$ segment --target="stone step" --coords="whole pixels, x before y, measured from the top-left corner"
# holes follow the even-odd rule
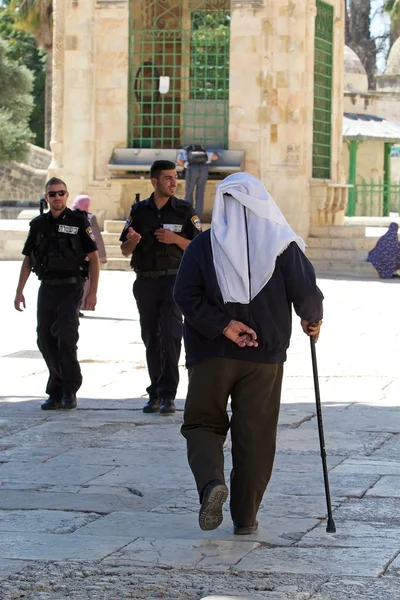
[[[104,223],[104,232],[114,234],[118,233],[120,235],[123,229],[125,224],[125,220],[105,220]]]
[[[130,259],[128,258],[124,258],[122,255],[121,258],[117,258],[111,257],[107,259],[107,263],[102,265],[102,269],[107,270],[131,271],[130,263]]]
[[[112,233],[102,232],[102,234],[103,240],[105,245],[117,245],[121,243],[119,241],[120,233]]]
[[[107,257],[114,258],[124,258],[121,252],[120,244],[116,245],[106,245],[106,251]]]
[[[368,254],[368,250],[341,249],[322,248],[306,248],[306,255],[312,262],[315,260],[330,260],[334,261],[338,260],[361,262],[365,262],[367,258]]]
[[[338,277],[342,276],[347,277],[371,279],[379,279],[378,274],[372,264],[365,262],[359,262],[344,260],[321,260],[317,259],[312,261],[317,275],[317,277]]]
[[[347,226],[312,226],[310,232],[310,237],[333,238],[331,237],[338,238],[336,237],[345,238],[358,238],[365,237],[365,226],[353,226],[349,225]]]
[[[340,250],[371,250],[380,238],[378,237],[346,238],[325,238],[311,237],[307,239],[307,244],[309,248],[317,248],[326,249],[330,248]]]

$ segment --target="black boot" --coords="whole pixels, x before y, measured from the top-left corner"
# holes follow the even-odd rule
[[[160,414],[168,415],[169,414],[174,414],[176,410],[175,404],[173,399],[161,399],[160,412]]]
[[[52,410],[61,409],[62,407],[62,402],[60,398],[55,398],[51,396],[49,396],[49,397],[46,401],[41,404],[41,409],[44,410]]]
[[[62,399],[62,408],[68,410],[73,409],[77,407],[77,402],[76,395],[74,394],[65,394]]]
[[[159,398],[154,398],[150,397],[149,401],[147,403],[143,408],[143,412],[146,413],[154,413],[159,411],[160,409],[160,403],[158,399]]]

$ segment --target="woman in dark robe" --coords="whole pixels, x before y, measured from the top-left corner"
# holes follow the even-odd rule
[[[400,245],[398,239],[398,224],[394,222],[391,223],[387,232],[378,241],[375,247],[368,254],[367,262],[370,262],[375,268],[381,278],[389,279],[396,276],[397,272],[400,268]]]

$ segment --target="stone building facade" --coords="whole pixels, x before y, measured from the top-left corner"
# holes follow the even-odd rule
[[[138,115],[143,117],[142,127],[154,132],[161,118],[168,144],[163,147],[179,149],[185,143],[184,118],[201,86],[193,92],[196,79],[196,63],[201,72],[201,48],[193,63],[193,33],[199,20],[217,28],[213,15],[226,13],[225,26],[229,27],[227,86],[226,93],[219,91],[222,111],[226,109],[226,136],[220,143],[229,149],[245,150],[244,169],[262,179],[288,219],[301,235],[307,236],[311,224],[339,224],[343,222],[346,188],[342,185],[346,178],[341,165],[342,151],[344,14],[343,0],[163,0],[54,0],[54,48],[52,150],[54,156],[49,172],[66,180],[72,195],[85,192],[93,197],[96,211],[106,219],[124,218],[137,191],[144,197],[152,190],[148,179],[137,175],[113,177],[107,166],[114,148],[150,147],[154,140],[149,133],[149,146],[142,136],[137,143]],[[133,77],[155,68],[157,63],[160,77],[167,75],[172,89],[161,98],[155,89],[152,99],[163,104],[163,113],[155,111],[153,123],[140,111],[139,100],[145,96],[145,87],[141,97]],[[202,118],[206,127],[206,101],[216,80],[203,86],[202,109],[199,99],[192,127]],[[215,182],[209,181],[205,210],[211,212]],[[174,83],[174,76],[189,79],[189,85]],[[137,69],[137,52],[142,52],[143,66]],[[164,52],[156,50],[162,39]],[[162,138],[157,147],[163,148]]]

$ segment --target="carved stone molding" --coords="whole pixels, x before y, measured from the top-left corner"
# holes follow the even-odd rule
[[[64,69],[65,47],[65,0],[54,0],[53,5],[53,68],[52,91],[52,132],[50,145],[53,157],[50,169],[57,169],[62,168],[63,126],[63,110],[64,88]]]

